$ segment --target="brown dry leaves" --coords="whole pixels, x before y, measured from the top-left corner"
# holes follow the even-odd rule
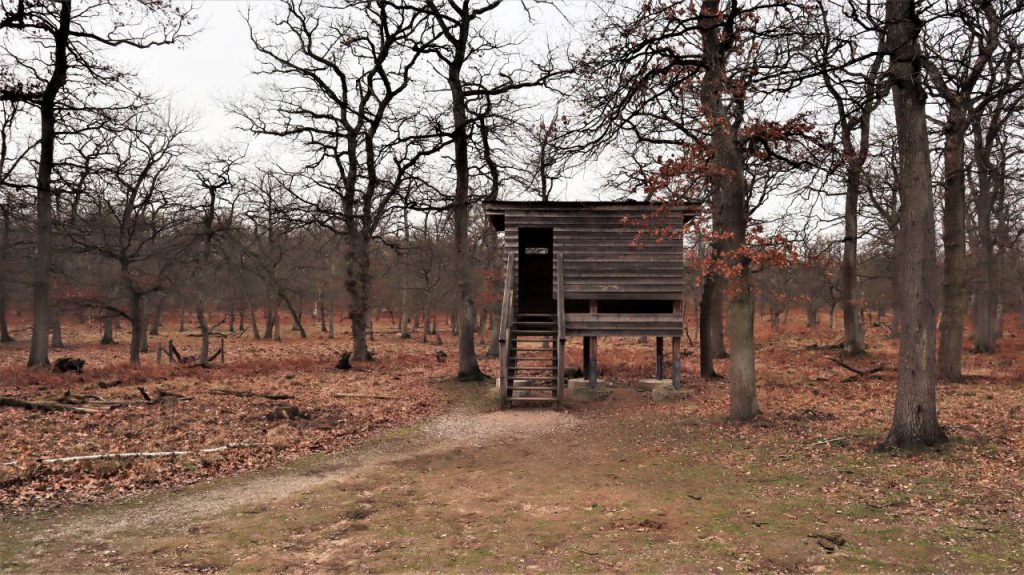
[[[99,346],[96,326],[65,326],[66,350],[54,350],[50,359],[65,355],[86,358],[85,375],[61,375],[21,367],[26,355],[25,342],[0,347],[0,380],[3,394],[30,399],[52,398],[70,389],[74,394],[91,394],[107,400],[140,400],[139,385],[153,396],[159,389],[192,398],[149,405],[141,403],[105,410],[98,414],[44,413],[8,408],[0,408],[0,463],[16,462],[0,466],[0,513],[70,501],[82,501],[175,484],[190,483],[216,475],[260,467],[305,453],[336,451],[377,430],[405,425],[439,410],[444,395],[430,382],[451,375],[456,366],[435,359],[436,345],[398,339],[396,334],[379,334],[371,346],[378,360],[344,372],[333,369],[340,352],[352,346],[346,335],[332,341],[316,334],[305,341],[290,333],[283,342],[255,341],[244,335],[228,338],[226,364],[207,369],[155,365],[155,354],[147,354],[141,371],[125,368],[126,345]],[[233,443],[255,443],[261,446],[183,457],[38,464],[37,458],[116,452],[194,450]],[[212,394],[208,391],[216,388],[263,393],[287,393],[295,399],[280,400]],[[300,409],[309,419],[268,420],[267,414],[286,404]],[[395,400],[331,397],[335,393],[370,392],[399,398]],[[197,346],[198,340],[170,333],[183,353]],[[124,383],[104,389],[99,383],[119,380]],[[150,341],[154,349],[166,336]],[[119,340],[127,341],[127,334],[119,333]]]

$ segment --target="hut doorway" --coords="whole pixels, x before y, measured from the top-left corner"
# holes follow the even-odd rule
[[[518,294],[519,314],[555,314],[555,303],[553,295],[553,228],[518,228],[518,261],[519,269],[517,290]]]

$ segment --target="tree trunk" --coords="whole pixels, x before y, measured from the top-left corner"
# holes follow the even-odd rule
[[[991,150],[984,145],[980,123],[976,123],[974,128],[976,141],[974,152],[977,169],[977,187],[975,197],[978,225],[978,247],[977,254],[978,272],[976,276],[975,314],[973,335],[975,353],[995,354],[995,328],[991,311],[994,307],[997,278],[997,270],[995,252],[995,238],[992,228],[992,218],[994,203]]]
[[[206,365],[209,359],[210,343],[210,330],[205,311],[205,303],[201,297],[196,308],[196,318],[200,329],[201,345],[198,360],[199,365]]]
[[[103,345],[111,345],[115,343],[113,334],[114,328],[113,329],[114,322],[112,317],[108,315],[103,318],[102,325],[102,334],[100,344]]]
[[[427,343],[430,330],[430,325],[429,314],[430,312],[429,303],[425,303],[423,314],[424,319],[423,322],[423,328],[421,342],[423,343]]]
[[[329,317],[328,326],[328,339],[335,339],[335,313],[333,299],[330,305]]]
[[[711,145],[714,157],[715,173],[712,177],[714,192],[719,196],[715,206],[716,221],[727,236],[722,242],[722,256],[739,265],[739,271],[730,282],[731,295],[728,307],[728,329],[731,343],[730,358],[730,415],[734,420],[745,421],[755,418],[760,411],[757,399],[754,358],[754,299],[749,258],[741,253],[746,237],[748,215],[747,188],[742,157],[732,130],[733,124],[722,100],[722,94],[728,88],[727,65],[728,49],[720,35],[720,13],[718,0],[704,0],[699,19],[701,33],[704,74],[700,88],[701,103],[711,125]]]
[[[142,340],[145,327],[142,317],[143,309],[141,296],[133,290],[129,290],[129,317],[131,334],[130,335],[130,364],[134,367],[141,367],[141,360]]]
[[[893,83],[893,98],[896,118],[898,161],[897,184],[901,204],[899,226],[896,237],[896,251],[900,254],[896,277],[895,301],[898,312],[899,345],[896,396],[892,427],[880,447],[886,448],[930,446],[947,440],[938,422],[936,409],[935,288],[937,277],[934,212],[931,190],[931,178],[926,120],[926,94],[921,73],[918,38],[922,30],[915,0],[886,0],[887,39],[890,56],[890,73]]]
[[[807,327],[811,328],[815,328],[819,326],[819,310],[818,306],[812,303],[808,303],[806,306],[806,323]]]
[[[257,318],[255,307],[251,302],[249,302],[250,322],[251,328],[253,332],[253,336],[254,340],[261,340],[261,335]]]
[[[10,334],[9,331],[6,313],[7,313],[7,296],[2,286],[0,286],[0,343],[4,343],[13,342],[14,340]]]
[[[714,273],[704,276],[699,307],[699,326],[700,376],[705,379],[716,379],[721,377],[715,371],[713,360],[717,358],[714,342],[715,337],[712,299],[715,289],[714,285],[716,281]]]
[[[458,379],[476,381],[483,379],[476,354],[473,330],[475,307],[475,295],[469,226],[470,165],[469,160],[469,131],[467,105],[461,77],[461,69],[466,56],[466,48],[463,44],[455,47],[456,51],[448,70],[448,82],[452,98],[454,160],[456,176],[454,199],[452,207],[454,223],[455,245],[455,276],[458,292]]]
[[[148,331],[148,327],[145,315],[143,314],[140,319],[141,325],[140,330],[141,338],[141,342],[140,351],[143,353],[149,353],[150,351]]]
[[[844,224],[843,255],[841,273],[841,294],[843,314],[843,350],[848,355],[860,355],[866,351],[864,331],[861,321],[860,304],[858,296],[857,258],[859,229],[858,222],[858,207],[862,170],[861,166],[848,166],[847,171]]]
[[[265,318],[264,339],[273,339],[275,332],[275,321],[277,313],[277,302],[268,294],[265,306]]]
[[[161,317],[165,298],[162,294],[157,300],[157,302],[152,321],[149,326],[149,335],[155,336],[159,335],[159,328],[161,324]]]
[[[349,313],[353,341],[352,360],[369,361],[369,354],[367,340],[369,305],[369,238],[359,234],[353,234],[348,237],[349,256],[346,266],[346,275],[344,284],[350,300]]]
[[[62,326],[60,312],[59,308],[53,308],[51,312],[53,316],[52,325],[51,347],[57,349],[65,347],[62,337]]]
[[[730,357],[725,345],[724,338],[725,327],[723,320],[725,313],[725,301],[724,292],[727,285],[726,280],[718,276],[713,283],[710,298],[710,342],[712,355],[714,359],[724,359]]]
[[[943,305],[940,323],[940,339],[938,355],[938,375],[953,382],[962,379],[962,355],[966,305],[966,248],[965,243],[966,209],[964,161],[964,134],[966,127],[965,111],[951,106],[945,126],[943,152],[944,206],[942,218],[944,257],[943,261],[942,298]]]
[[[71,18],[71,0],[60,0],[60,10],[54,40],[53,72],[46,85],[39,108],[41,130],[39,143],[40,147],[37,175],[36,214],[36,251],[32,266],[32,298],[33,316],[32,335],[28,366],[49,366],[48,348],[50,293],[50,273],[53,259],[52,246],[53,226],[52,181],[56,135],[57,96],[67,81],[68,52]]]
[[[304,339],[308,336],[301,322],[301,309],[297,308],[291,303],[290,299],[281,295],[282,299],[284,300],[293,320],[293,331],[298,330],[301,338]]]

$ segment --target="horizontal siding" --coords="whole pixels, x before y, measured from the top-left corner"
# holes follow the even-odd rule
[[[592,335],[619,335],[626,336],[637,335],[666,336],[680,336],[683,332],[683,316],[679,314],[608,314],[566,313],[566,333],[573,336]]]
[[[632,222],[624,223],[623,218],[627,216],[635,220],[658,209],[650,206],[598,206],[582,208],[521,209],[505,208],[505,247],[508,253],[518,253],[518,227],[552,227],[554,234],[554,251],[563,255],[567,299],[680,299],[686,279],[686,265],[683,240],[676,238],[658,240],[641,231],[646,229]],[[681,230],[687,216],[682,209],[658,213],[651,221],[651,227],[660,228],[670,225]]]

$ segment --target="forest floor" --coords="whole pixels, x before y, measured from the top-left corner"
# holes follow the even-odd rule
[[[727,384],[687,377],[688,399],[657,405],[631,384],[652,372],[653,346],[630,339],[601,343],[601,366],[616,392],[606,401],[553,410],[494,411],[483,388],[445,381],[455,360],[437,361],[439,346],[454,358],[451,336],[440,346],[380,334],[373,346],[379,358],[360,372],[334,372],[332,365],[344,339],[230,344],[227,368],[143,368],[144,386],[161,386],[196,399],[169,404],[123,407],[104,414],[40,413],[0,407],[3,458],[75,454],[107,449],[191,448],[242,441],[264,444],[255,449],[218,452],[210,465],[201,456],[127,463],[99,470],[78,463],[9,478],[0,535],[0,572],[588,572],[848,572],[1003,573],[1024,571],[1024,340],[1009,332],[996,356],[965,355],[966,382],[939,384],[939,417],[953,441],[937,449],[897,454],[871,451],[887,430],[894,390],[894,348],[879,328],[871,331],[869,356],[845,361],[863,370],[880,366],[884,369],[846,382],[852,373],[830,360],[835,333],[791,326],[776,334],[759,325],[759,395],[764,415],[750,425],[727,422]],[[67,355],[111,357],[78,376],[19,376],[2,394],[28,397],[93,390],[101,377],[128,376],[108,349],[82,344]],[[280,401],[200,393],[212,387],[289,391],[295,405],[311,411],[312,419],[272,423],[261,415]],[[334,398],[330,390],[410,394],[408,401]],[[0,378],[19,373],[23,351],[0,349]],[[570,346],[570,365],[579,364],[579,345]],[[695,373],[695,357],[688,356],[683,373]],[[269,433],[284,424],[295,431]]]

